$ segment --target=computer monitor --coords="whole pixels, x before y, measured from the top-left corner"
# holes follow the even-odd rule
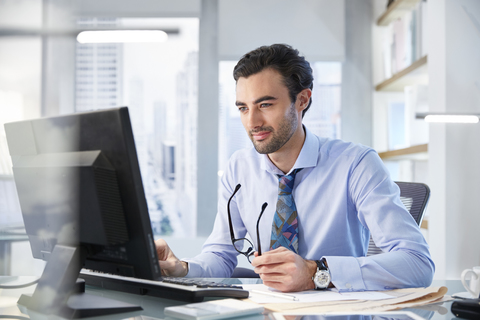
[[[25,226],[29,239],[33,256],[48,262],[32,297],[23,296],[18,302],[31,309],[43,312],[80,316],[75,306],[67,306],[67,299],[72,293],[81,268],[127,276],[155,280],[161,277],[136,151],[134,139],[127,107],[24,121],[4,124],[10,153],[12,160],[14,177]],[[110,308],[104,301],[100,311],[90,310],[85,313],[86,304],[92,303],[90,299],[76,295],[75,300],[84,315],[89,316],[131,310],[127,308],[114,307]]]

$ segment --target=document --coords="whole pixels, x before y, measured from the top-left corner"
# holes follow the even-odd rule
[[[261,304],[268,310],[278,312],[293,312],[300,314],[336,313],[340,310],[346,313],[381,312],[416,307],[432,303],[438,301],[444,297],[448,290],[446,287],[413,288],[384,291],[344,292],[339,292],[335,290],[317,291],[312,290],[302,292],[284,293],[272,290],[263,285],[256,284],[254,285],[243,285],[243,288],[247,290],[251,293],[248,300]]]
[[[298,302],[296,303],[331,301],[360,300],[380,300],[393,298],[397,297],[394,295],[390,295],[386,293],[378,291],[348,292],[340,292],[336,289],[322,290],[311,290],[299,292],[287,293],[283,293],[268,287],[262,284],[251,284],[249,285],[242,285],[242,287],[250,292],[249,300],[260,304],[273,303],[279,303]]]

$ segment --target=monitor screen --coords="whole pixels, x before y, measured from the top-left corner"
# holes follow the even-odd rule
[[[161,277],[135,146],[134,139],[127,107],[24,121],[4,124],[13,165],[14,177],[25,226],[30,241],[33,257],[48,261],[37,289],[43,282],[55,290],[69,290],[54,287],[67,285],[57,283],[52,285],[48,270],[55,275],[61,272],[72,273],[75,281],[81,268],[139,278],[155,280]]]

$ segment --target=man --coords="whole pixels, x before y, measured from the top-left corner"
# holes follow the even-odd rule
[[[310,106],[313,86],[312,71],[308,62],[289,46],[278,44],[259,48],[243,56],[234,69],[236,84],[236,103],[244,126],[255,148],[237,151],[231,158],[225,173],[221,180],[218,212],[212,233],[205,243],[201,254],[194,258],[183,261],[177,259],[163,240],[156,242],[161,267],[165,275],[197,277],[229,277],[236,265],[238,254],[232,244],[227,208],[228,202],[235,239],[243,238],[247,232],[253,240],[257,238],[256,227],[258,221],[260,242],[263,254],[256,253],[251,263],[265,285],[285,292],[335,287],[341,290],[381,290],[406,287],[421,287],[430,285],[435,270],[427,245],[417,225],[400,201],[398,188],[389,175],[375,151],[367,147],[341,141],[317,137],[302,125],[302,117]],[[366,258],[370,232],[376,244],[384,253]],[[260,220],[259,215],[265,201],[268,205]],[[229,204],[229,199],[235,192],[237,184],[241,185]]]

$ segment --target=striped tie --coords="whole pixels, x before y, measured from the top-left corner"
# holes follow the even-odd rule
[[[275,215],[273,220],[270,247],[270,251],[281,246],[285,247],[298,254],[298,230],[297,209],[292,194],[294,184],[295,176],[301,169],[296,169],[289,175],[279,176],[279,186],[278,197]]]

